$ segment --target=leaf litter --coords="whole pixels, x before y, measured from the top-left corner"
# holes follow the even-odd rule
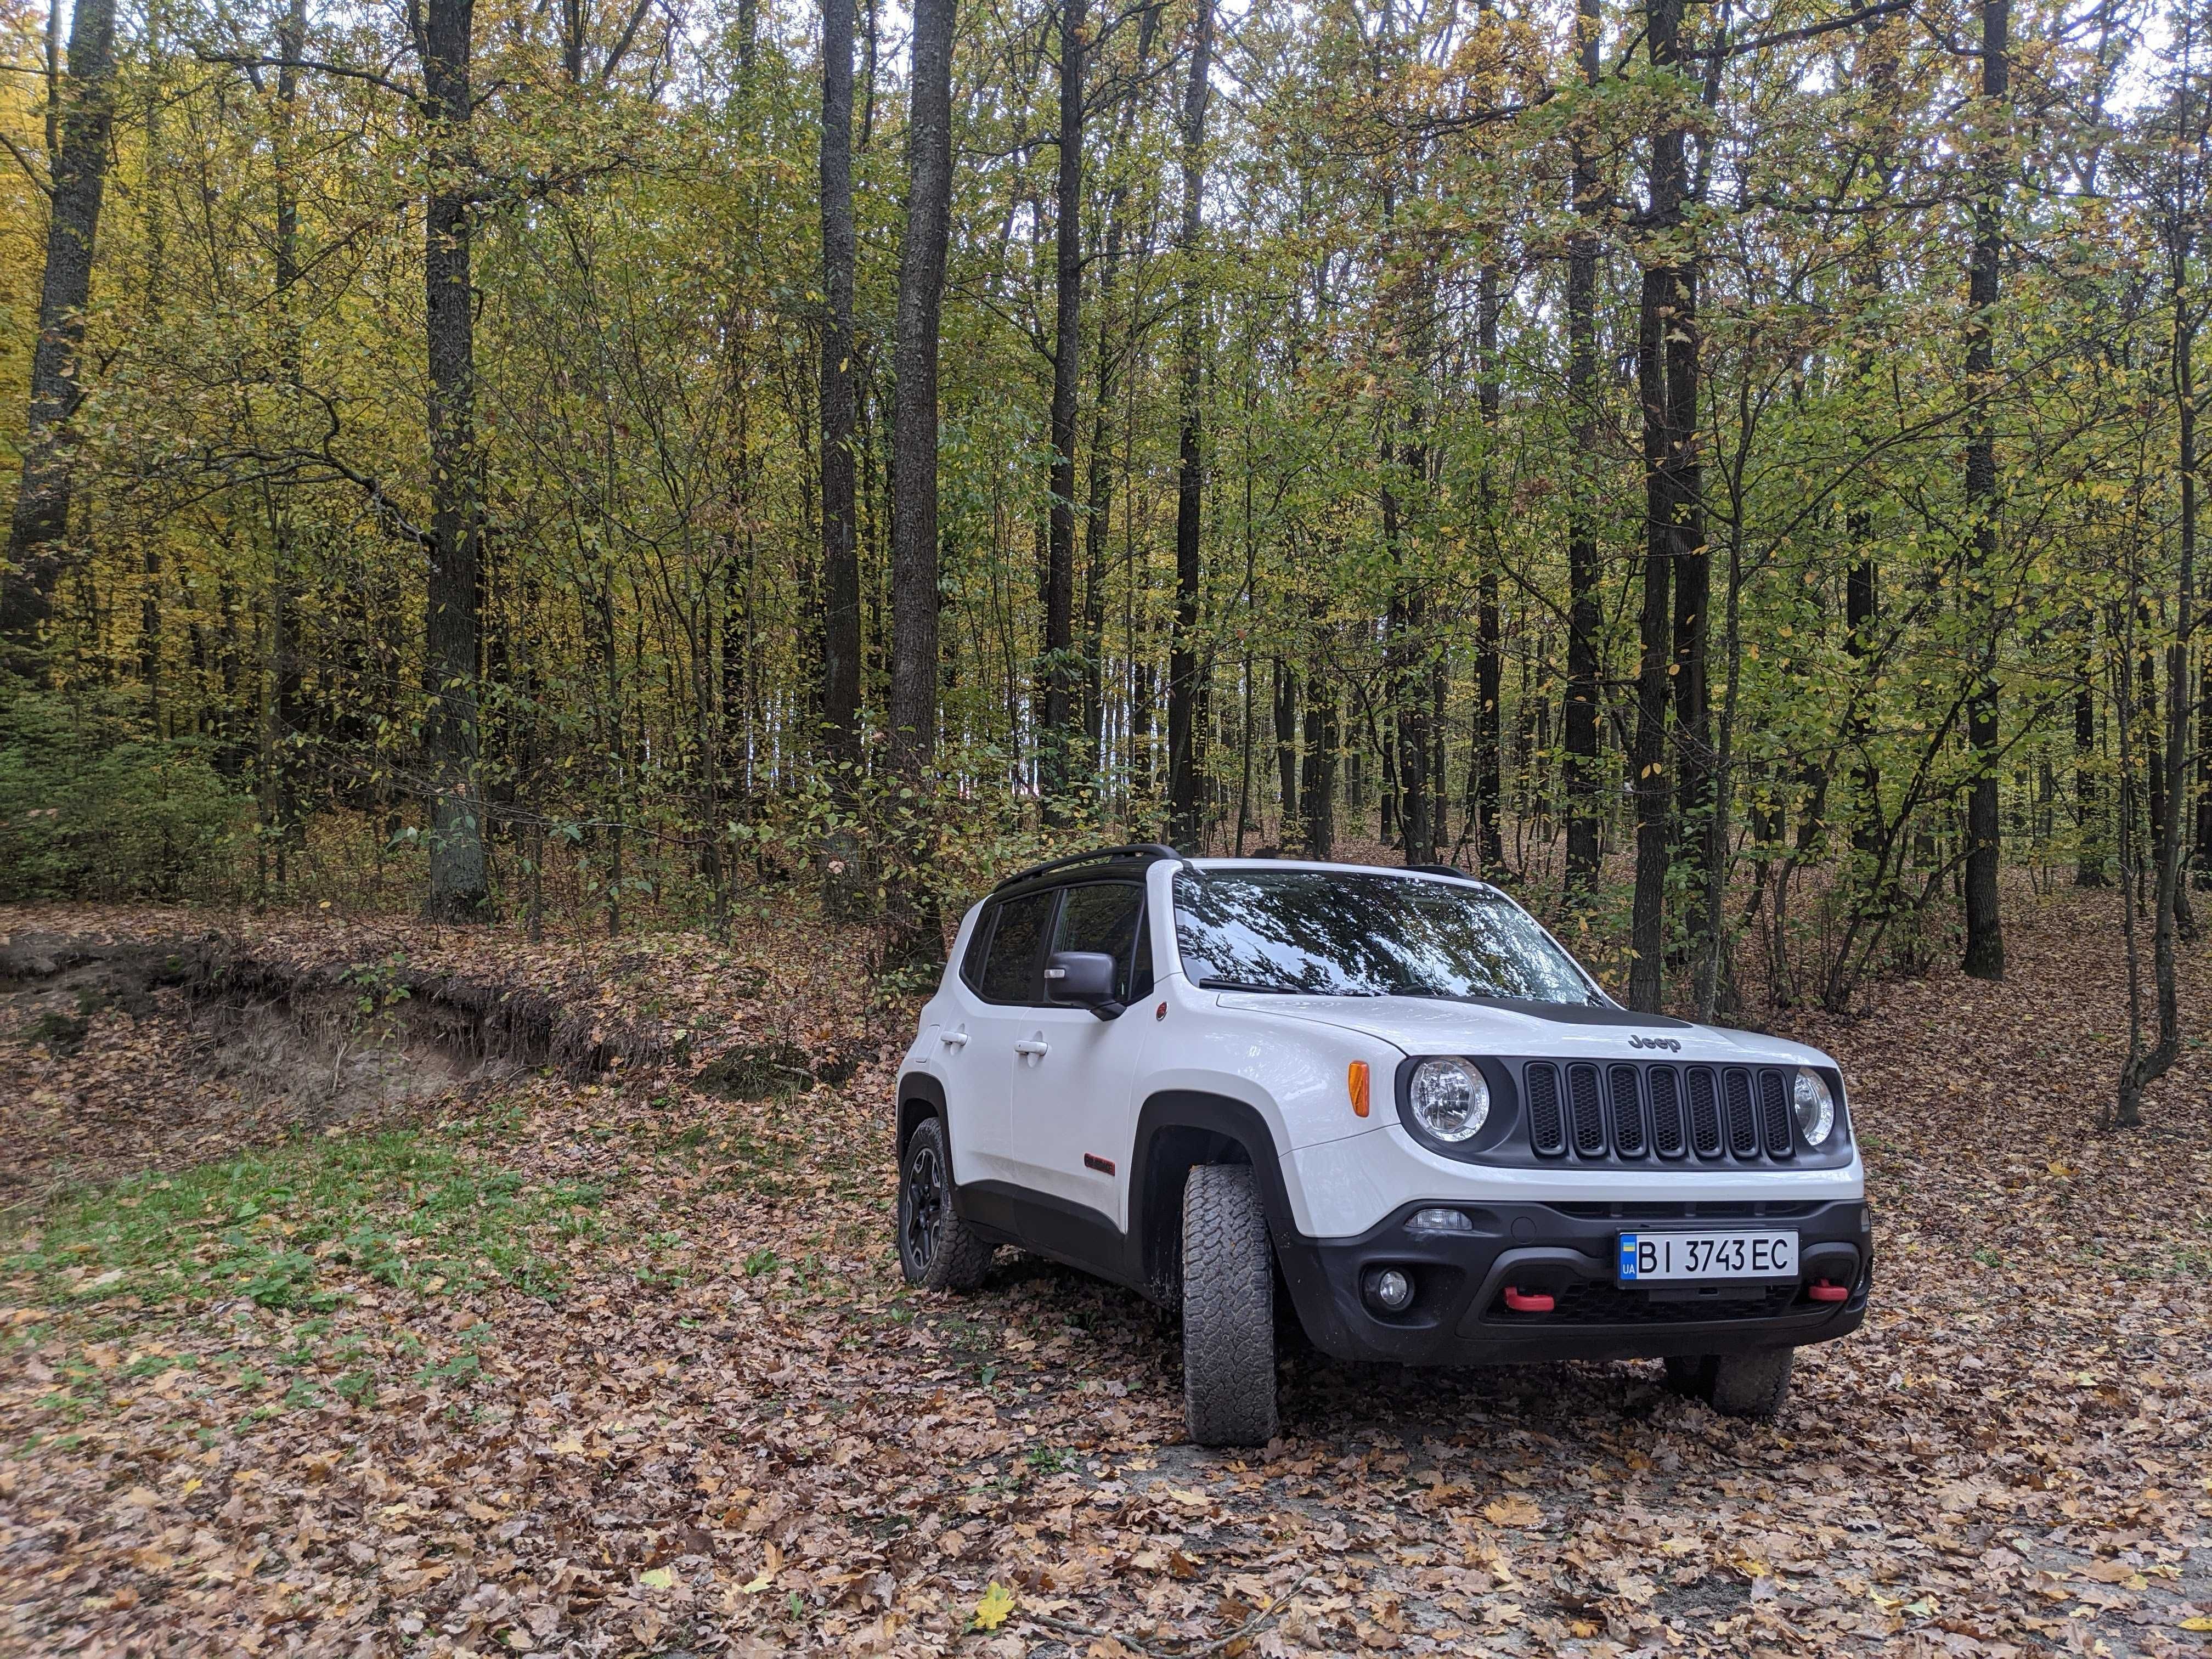
[[[14,1032],[3,1157],[71,1184],[9,1210],[0,1241],[0,1650],[33,1654],[1305,1654],[2212,1653],[2212,1070],[2200,1048],[2152,1097],[2145,1131],[2100,1137],[2089,1127],[2118,1062],[2122,977],[2110,916],[2094,898],[2021,894],[2002,987],[1942,973],[1877,987],[1870,1014],[1788,1022],[1844,1061],[1869,1161],[1880,1259],[1868,1328],[1802,1354],[1793,1401],[1775,1425],[1741,1425],[1665,1392],[1656,1364],[1423,1372],[1288,1358],[1280,1442],[1241,1455],[1183,1444],[1175,1324],[1131,1294],[1012,1253],[965,1298],[911,1292],[896,1271],[889,1092],[912,1006],[867,1001],[859,941],[825,940],[804,916],[763,917],[733,946],[691,934],[532,946],[518,934],[307,917],[222,919],[240,948],[297,966],[391,963],[509,983],[651,1040],[612,1045],[603,1068],[460,1078],[432,1104],[408,1093],[331,1121],[285,1097],[210,1128],[210,1084],[171,1011],[100,1009],[63,1043]],[[0,931],[151,941],[210,921],[152,910],[0,914]],[[743,1103],[715,1092],[715,1060],[752,1051],[801,1076]],[[2188,1006],[2212,1009],[2202,948],[2185,966]]]

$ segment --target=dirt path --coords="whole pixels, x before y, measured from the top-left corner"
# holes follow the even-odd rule
[[[891,1179],[884,1067],[772,1101],[732,1104],[654,1074],[521,1079],[409,1133],[313,1135],[213,1173],[142,1176],[94,1209],[57,1208],[1,1255],[0,1651],[167,1652],[1173,1652],[1242,1630],[1249,1652],[2203,1654],[2212,1642],[2212,1068],[2201,1048],[2154,1099],[2147,1131],[2100,1138],[2087,1129],[2116,1063],[2118,954],[2104,915],[2070,897],[2017,910],[2011,981],[1984,988],[1947,975],[1883,988],[1875,1018],[1798,1027],[1845,1062],[1880,1215],[1875,1314],[1858,1337],[1804,1354],[1792,1407],[1772,1426],[1731,1424],[1661,1390],[1656,1364],[1419,1374],[1294,1359],[1285,1376],[1285,1440],[1264,1455],[1224,1456],[1182,1445],[1174,1328],[1135,1297],[1053,1267],[1007,1256],[981,1293],[957,1300],[906,1293],[888,1246]],[[690,1031],[750,959],[688,941],[637,967],[611,1004]],[[810,1032],[797,987],[769,981],[699,1042],[893,1043],[895,1018]],[[116,1017],[80,1050],[110,1074],[160,1021]],[[2189,964],[2191,1018],[2212,1020],[2212,977],[2200,948]],[[19,1048],[13,1058],[35,1088],[61,1061]],[[754,963],[790,963],[792,940],[761,938]]]

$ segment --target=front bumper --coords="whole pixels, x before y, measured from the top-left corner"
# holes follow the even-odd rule
[[[1723,1353],[1832,1340],[1863,1323],[1872,1278],[1871,1215],[1863,1200],[1740,1204],[1517,1203],[1454,1206],[1471,1218],[1476,1231],[1413,1234],[1406,1226],[1413,1212],[1436,1202],[1407,1204],[1364,1234],[1345,1239],[1278,1238],[1278,1254],[1292,1301],[1310,1339],[1336,1358],[1422,1364],[1469,1364]],[[1655,1291],[1615,1287],[1617,1235],[1734,1228],[1784,1228],[1799,1234],[1799,1280],[1778,1285],[1669,1285]],[[1370,1272],[1395,1266],[1413,1277],[1415,1297],[1401,1313],[1386,1314],[1368,1304],[1362,1288]],[[1553,1296],[1549,1312],[1515,1312],[1504,1300],[1507,1286]],[[1815,1302],[1808,1292],[1814,1279],[1848,1287],[1844,1301]]]

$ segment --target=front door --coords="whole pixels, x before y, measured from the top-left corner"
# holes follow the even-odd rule
[[[1010,1116],[1013,1146],[1024,1184],[1103,1216],[1116,1231],[1127,1231],[1122,1199],[1132,1137],[1132,1094],[1152,1021],[1130,1014],[1104,1021],[1087,1009],[1046,1005],[1023,1011],[1012,1063]],[[1130,881],[1100,881],[1066,889],[1045,954],[1065,951],[1099,951],[1115,957],[1121,1000],[1132,1003],[1151,990],[1152,973],[1143,886]]]
[[[957,1000],[957,1012],[938,1034],[951,1128],[956,1179],[964,1184],[983,1180],[1020,1180],[1009,1113],[1014,1045],[1026,1036],[1041,982],[1042,947],[1058,894],[1049,890],[1010,899],[978,924],[993,929],[972,981],[963,980]]]

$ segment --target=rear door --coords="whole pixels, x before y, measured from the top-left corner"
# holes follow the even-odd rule
[[[1133,1131],[1132,1092],[1152,1021],[1130,1014],[1103,1021],[1087,1009],[1051,1005],[1041,998],[1020,1019],[1020,1046],[1013,1059],[1011,1094],[1011,1134],[1023,1184],[1095,1211],[1126,1231],[1122,1192]],[[1065,890],[1045,951],[1096,951],[1115,957],[1120,1000],[1132,1004],[1152,989],[1152,962],[1143,885],[1126,879],[1076,884]]]
[[[951,1124],[955,1177],[963,1184],[985,1179],[1018,1179],[1009,1116],[1014,1043],[1024,1035],[1019,1022],[1040,995],[1042,951],[1058,895],[1048,890],[993,903],[979,921],[976,939],[963,964],[958,1010],[937,1035]]]

